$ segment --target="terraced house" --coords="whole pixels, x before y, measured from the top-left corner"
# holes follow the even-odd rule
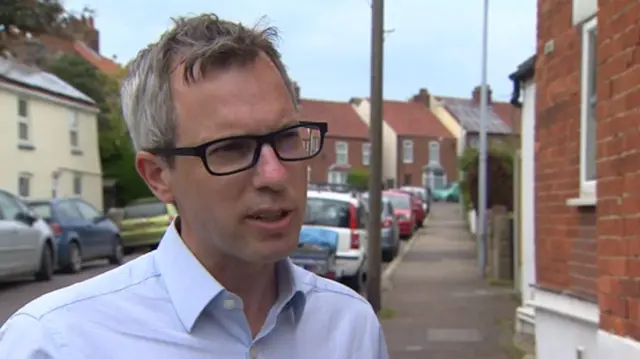
[[[98,208],[102,208],[102,173],[100,163],[98,139],[97,109],[93,100],[58,78],[37,68],[0,58],[0,118],[0,152],[3,153],[0,174],[0,188],[25,198],[50,198],[54,196],[79,196]]]
[[[523,146],[523,155],[534,159],[535,166],[529,170],[535,195],[522,204],[532,212],[526,215],[534,221],[532,242],[527,258],[532,268],[526,278],[532,288],[520,310],[524,313],[529,306],[536,339],[536,356],[540,359],[581,358],[640,358],[640,198],[638,189],[640,182],[640,45],[640,2],[633,0],[605,1],[581,0],[567,1],[539,0],[538,5],[537,54],[529,63],[531,70],[524,63],[512,77],[523,87],[523,128],[528,136],[534,134],[535,140]]]
[[[307,99],[298,99],[300,112],[303,119],[309,121],[319,121],[328,123],[328,130],[322,152],[316,157],[310,161],[308,176],[308,182],[318,184],[327,183],[346,184],[349,172],[356,170],[369,171],[371,146],[369,140],[369,129],[360,119],[349,103]],[[319,145],[312,139],[311,147]],[[300,91],[297,86],[298,98]]]
[[[443,188],[456,179],[457,158],[455,137],[440,122],[429,109],[419,103],[411,102],[385,100],[383,104],[383,179],[386,187],[393,187],[405,185],[418,186],[429,186],[433,188]],[[359,99],[355,98],[350,101],[359,116],[361,121],[369,126],[370,116],[370,103],[368,99]]]

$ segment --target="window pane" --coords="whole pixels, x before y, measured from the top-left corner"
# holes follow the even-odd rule
[[[18,102],[18,115],[21,117],[28,117],[28,110],[27,101],[23,99],[19,99]]]
[[[19,125],[19,139],[22,140],[26,141],[29,140],[28,125],[28,124],[24,122],[20,122]]]
[[[350,216],[348,202],[325,199],[317,198],[308,198],[307,201],[304,224],[311,225],[317,225],[344,228],[349,228]]]
[[[585,179],[589,181],[596,179],[596,116],[597,94],[597,54],[596,29],[589,32],[588,66],[587,79],[588,84],[587,103],[586,133],[585,136],[586,141],[585,148]]]

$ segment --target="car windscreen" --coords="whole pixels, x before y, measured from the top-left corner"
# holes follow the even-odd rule
[[[309,225],[327,226],[332,227],[345,228],[349,228],[350,221],[349,204],[348,202],[322,198],[308,198],[305,215],[304,224]]]
[[[384,197],[388,199],[392,204],[395,209],[402,209],[404,210],[411,209],[410,197],[407,195],[385,195]]]
[[[151,203],[146,203],[129,205],[124,208],[124,215],[123,219],[153,218],[151,217],[162,216],[168,214],[167,205],[161,202],[155,202]]]
[[[40,202],[36,203],[29,203],[28,206],[37,216],[45,220],[51,220],[53,217],[53,212],[51,204],[47,202]]]

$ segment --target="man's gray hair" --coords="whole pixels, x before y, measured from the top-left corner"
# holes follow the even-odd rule
[[[125,120],[136,151],[174,147],[177,135],[176,112],[172,97],[170,82],[171,73],[183,65],[183,78],[187,84],[197,81],[205,76],[208,71],[235,65],[248,64],[256,60],[261,53],[266,54],[281,74],[295,105],[297,104],[296,94],[291,81],[281,60],[279,51],[274,46],[279,34],[274,27],[249,28],[239,24],[219,19],[215,14],[203,14],[193,17],[181,17],[174,20],[174,27],[163,34],[160,40],[141,50],[129,66],[128,74],[121,86],[121,101],[123,116]]]

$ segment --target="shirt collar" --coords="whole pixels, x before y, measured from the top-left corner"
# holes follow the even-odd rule
[[[157,266],[170,298],[182,324],[187,331],[191,331],[200,315],[211,302],[222,293],[225,292],[225,288],[207,271],[189,249],[185,245],[176,228],[178,217],[167,229],[154,255]],[[302,315],[306,301],[306,295],[309,289],[305,284],[309,273],[296,266],[290,259],[287,258],[277,263],[277,271],[279,298],[276,304],[279,311],[291,309],[294,320],[298,321]]]

